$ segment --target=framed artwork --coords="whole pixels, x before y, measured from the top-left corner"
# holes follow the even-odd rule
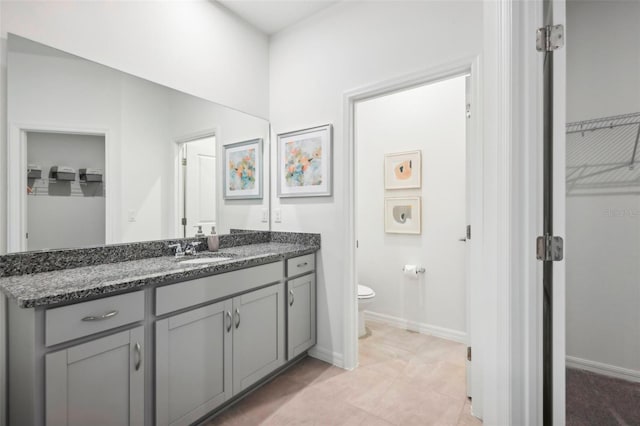
[[[388,154],[385,155],[385,189],[412,189],[421,187],[421,150]]]
[[[330,196],[332,192],[332,126],[331,124],[282,134],[278,134],[278,197],[303,197]]]
[[[412,234],[421,234],[421,197],[399,197],[397,198],[385,198],[385,233]]]
[[[262,139],[255,139],[247,141],[224,145],[224,157],[225,161],[223,169],[223,199],[263,199]]]

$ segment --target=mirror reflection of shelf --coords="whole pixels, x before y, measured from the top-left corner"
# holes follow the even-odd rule
[[[70,185],[70,190],[64,196],[79,197],[105,197],[105,182],[88,182],[70,181],[62,182],[47,178],[43,178],[41,179],[28,179],[28,186],[30,190],[27,192],[29,196],[60,196],[59,194],[55,194],[50,192],[51,185]]]

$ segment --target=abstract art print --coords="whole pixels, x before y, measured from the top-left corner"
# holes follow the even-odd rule
[[[412,234],[421,234],[421,197],[398,197],[396,198],[385,198],[385,233]]]
[[[385,189],[409,189],[421,187],[421,150],[389,154],[385,154]]]
[[[247,141],[231,144],[224,146],[225,157],[225,166],[223,175],[224,193],[224,199],[262,199],[262,139],[255,139]]]
[[[332,125],[327,125],[278,135],[278,197],[299,197],[330,196],[332,188],[331,180],[332,167],[331,169]]]

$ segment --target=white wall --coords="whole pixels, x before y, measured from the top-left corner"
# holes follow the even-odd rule
[[[341,364],[343,352],[343,336],[344,286],[354,284],[343,282],[345,267],[344,239],[346,226],[345,207],[345,173],[347,165],[342,157],[344,124],[342,102],[346,91],[415,71],[443,64],[461,57],[479,54],[482,48],[482,2],[391,2],[343,2],[327,9],[297,25],[273,36],[271,42],[270,85],[270,109],[272,128],[278,133],[330,123],[334,124],[333,165],[334,181],[333,196],[322,198],[292,199],[272,198],[272,206],[282,210],[282,223],[273,223],[273,230],[316,232],[322,234],[322,249],[318,258],[318,343],[315,355]],[[272,181],[276,178],[274,169]]]
[[[614,187],[608,193],[581,191],[581,195],[570,195],[567,199],[567,247],[566,254],[567,276],[567,354],[572,361],[598,363],[604,368],[617,367],[633,370],[640,380],[640,268],[638,261],[640,252],[640,184],[633,193],[623,194]],[[637,28],[640,17],[640,3],[616,1],[596,2],[569,1],[567,7],[567,118],[569,122],[635,112],[640,112],[640,33]]]
[[[185,0],[156,2],[120,1],[16,1],[2,1],[1,37],[6,38],[6,33],[13,33],[181,91],[224,104],[263,117],[268,117],[268,38],[212,1],[200,0]]]
[[[466,222],[465,179],[465,133],[466,77],[464,76],[358,103],[356,111],[357,187],[357,269],[359,283],[372,287],[377,295],[367,310],[386,319],[408,324],[409,329],[422,330],[437,330],[448,334],[453,338],[464,340],[466,328],[465,243],[458,240],[465,235]],[[384,190],[384,154],[413,150],[422,150],[422,189]],[[384,228],[384,198],[405,196],[422,196],[422,235],[386,234]],[[426,268],[426,274],[418,274],[418,280],[407,279],[402,272],[403,264],[415,264]]]

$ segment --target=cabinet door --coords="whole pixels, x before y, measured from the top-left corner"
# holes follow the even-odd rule
[[[310,274],[287,282],[287,354],[289,360],[306,351],[316,343],[316,295],[315,274]]]
[[[283,282],[233,298],[234,320],[233,345],[233,388],[234,394],[239,393],[282,365],[284,361],[284,321],[285,317],[284,304]]]
[[[156,322],[156,425],[189,425],[221,404],[232,395],[231,382],[232,301],[228,300],[164,319]]]
[[[46,405],[46,426],[62,425],[67,426],[129,425],[142,426],[144,422],[144,370],[142,349],[144,341],[144,330],[142,326],[46,355],[45,391]]]

